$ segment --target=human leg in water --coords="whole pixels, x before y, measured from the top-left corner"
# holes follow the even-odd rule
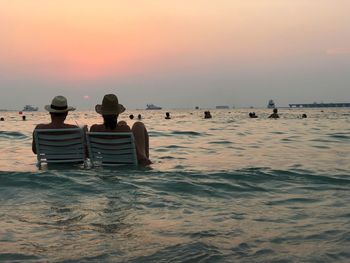
[[[142,122],[135,122],[132,128],[132,130],[135,140],[135,145],[139,164],[144,165],[148,165],[152,163],[149,159],[149,136],[147,130],[145,126]]]

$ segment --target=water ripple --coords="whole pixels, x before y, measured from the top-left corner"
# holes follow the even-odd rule
[[[0,131],[0,140],[15,140],[26,139],[27,137],[26,135],[20,132],[14,132],[4,131]]]

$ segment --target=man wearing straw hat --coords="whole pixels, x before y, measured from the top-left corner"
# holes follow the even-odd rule
[[[50,105],[46,105],[45,108],[50,114],[51,118],[51,123],[45,124],[39,124],[34,128],[37,129],[57,129],[74,128],[78,128],[78,126],[64,123],[68,114],[69,111],[74,111],[75,109],[74,107],[68,106],[67,101],[67,100],[64,96],[58,96],[54,97]],[[36,155],[36,148],[35,139],[33,135],[32,150]]]
[[[118,116],[125,111],[125,107],[119,103],[117,96],[113,94],[108,94],[104,96],[102,103],[95,106],[96,112],[102,115],[103,119],[103,124],[95,124],[91,126],[90,131],[93,132],[131,132],[132,130],[135,140],[135,146],[138,160],[139,164],[144,165],[148,165],[152,163],[149,158],[149,136],[146,128],[144,124],[139,121],[135,122],[131,130],[125,121],[118,122]]]

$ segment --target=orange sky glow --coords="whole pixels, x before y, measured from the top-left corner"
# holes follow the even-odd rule
[[[110,0],[100,1],[64,0],[56,1],[38,0],[34,1],[14,0],[0,2],[0,33],[2,37],[0,45],[0,66],[19,73],[39,76],[45,78],[56,78],[77,80],[92,79],[131,74],[144,73],[150,71],[189,66],[202,67],[218,64],[241,65],[245,63],[263,63],[311,54],[333,54],[332,50],[349,50],[349,38],[345,42],[340,33],[350,24],[347,13],[350,6],[348,1],[334,1],[319,0],[315,6],[315,1],[290,0],[224,0],[215,2],[207,0],[179,1],[114,1]]]

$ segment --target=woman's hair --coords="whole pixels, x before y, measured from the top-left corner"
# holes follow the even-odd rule
[[[50,114],[51,116],[60,118],[65,117],[68,115],[68,112],[50,112]]]
[[[105,128],[108,129],[112,129],[112,130],[116,128],[117,126],[117,119],[118,115],[114,114],[112,115],[103,115],[104,123]]]

